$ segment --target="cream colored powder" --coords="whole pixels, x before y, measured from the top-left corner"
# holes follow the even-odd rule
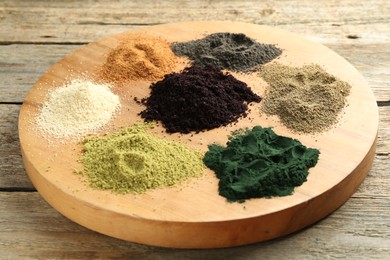
[[[46,101],[41,108],[36,120],[38,128],[44,133],[57,138],[61,138],[78,137],[96,131],[110,121],[120,106],[120,102],[119,97],[110,91],[110,86],[106,84],[102,85],[96,84],[90,81],[78,80],[73,80],[68,84],[58,88],[49,93]]]

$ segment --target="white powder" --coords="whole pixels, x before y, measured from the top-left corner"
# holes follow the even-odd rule
[[[90,81],[74,80],[68,84],[58,88],[49,93],[46,101],[42,106],[36,121],[39,129],[45,133],[58,138],[78,137],[96,131],[110,121],[114,114],[120,106],[120,101],[117,95],[111,93],[109,85],[99,85]]]

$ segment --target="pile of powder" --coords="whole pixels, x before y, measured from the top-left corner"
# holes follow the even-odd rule
[[[105,81],[118,83],[122,83],[131,80],[157,80],[162,78],[166,74],[172,72],[176,66],[178,59],[170,49],[170,44],[161,38],[147,35],[136,34],[126,38],[115,48],[109,53],[101,71],[101,78]]]
[[[168,133],[175,133],[173,132],[187,133],[194,131],[198,132],[215,128],[225,125],[237,120],[241,116],[245,116],[248,108],[247,102],[260,102],[261,98],[257,95],[253,93],[246,83],[238,80],[231,75],[225,74],[218,70],[213,68],[201,69],[203,68],[193,66],[185,69],[182,73],[173,73],[165,76],[164,79],[151,85],[151,96],[142,102],[148,107],[139,114],[147,121],[156,120],[161,120]]]
[[[118,193],[142,193],[149,189],[170,186],[182,182],[191,177],[197,177],[202,175],[204,167],[202,160],[203,153],[191,150],[182,144],[165,140],[146,132],[151,124],[135,124],[118,132],[102,137],[89,137],[84,140],[84,150],[80,162],[84,163],[84,168],[79,172],[87,177],[91,186],[98,189],[111,190]]]
[[[90,81],[78,80],[74,80],[66,85],[55,89],[49,93],[47,99],[42,106],[36,119],[38,129],[49,135],[59,138],[67,138],[73,136],[81,136],[93,132],[97,130],[110,121],[114,114],[120,106],[120,101],[118,97],[110,91],[110,86],[96,84]]]
[[[247,71],[253,69],[258,65],[264,64],[278,57],[283,51],[273,45],[259,43],[243,34],[229,33],[216,33],[208,35],[204,38],[187,42],[183,42],[175,43],[171,46],[174,53],[180,56],[188,56],[193,61],[193,65],[202,67],[206,67],[210,66],[222,69],[227,69],[235,71]]]
[[[318,160],[319,152],[317,149],[307,148],[298,141],[287,137],[280,136],[274,133],[271,128],[263,128],[256,126],[251,130],[238,130],[230,136],[226,148],[215,144],[209,146],[209,151],[205,154],[204,163],[215,172],[219,180],[219,194],[224,197],[229,201],[238,201],[242,202],[247,199],[254,198],[291,195],[294,190],[294,187],[299,186],[306,181],[308,173],[308,169],[315,166]]]
[[[291,67],[275,63],[265,66],[262,70],[260,74],[269,85],[267,90],[262,109],[267,115],[277,115],[283,124],[296,132],[311,133],[321,132],[329,128],[337,122],[339,114],[346,104],[346,97],[349,95],[351,87],[348,83],[340,80],[324,71],[319,65],[307,65],[299,68],[295,67]]]

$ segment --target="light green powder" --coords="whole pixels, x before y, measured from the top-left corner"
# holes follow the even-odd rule
[[[125,128],[115,133],[102,137],[90,137],[84,140],[84,149],[80,162],[84,164],[84,169],[78,172],[88,177],[89,183],[92,187],[99,189],[111,190],[119,193],[142,193],[149,189],[170,186],[182,182],[191,177],[197,177],[202,175],[204,167],[202,160],[203,154],[188,148],[182,144],[165,140],[146,132],[148,128],[153,127],[149,124],[135,124],[128,128]]]

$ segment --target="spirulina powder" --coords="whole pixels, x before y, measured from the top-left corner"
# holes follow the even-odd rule
[[[90,137],[84,140],[84,149],[80,162],[84,164],[84,168],[79,172],[87,177],[90,185],[91,186],[98,189],[111,190],[118,193],[141,193],[151,189],[170,186],[180,183],[189,178],[201,176],[204,168],[202,160],[203,153],[192,150],[180,143],[168,141],[160,138],[147,132],[148,128],[153,126],[149,124],[136,124],[115,133],[102,137]]]
[[[209,146],[209,151],[205,154],[204,161],[207,167],[214,170],[219,180],[219,194],[224,197],[229,201],[238,201],[242,202],[247,199],[256,198],[278,196],[284,196],[292,194],[296,186],[299,186],[305,182],[308,174],[308,169],[315,166],[318,160],[319,154],[319,150],[306,147],[297,140],[275,134],[271,128],[263,128],[259,126],[255,126],[250,130],[244,129],[236,131],[230,136],[226,147],[215,144]]]

